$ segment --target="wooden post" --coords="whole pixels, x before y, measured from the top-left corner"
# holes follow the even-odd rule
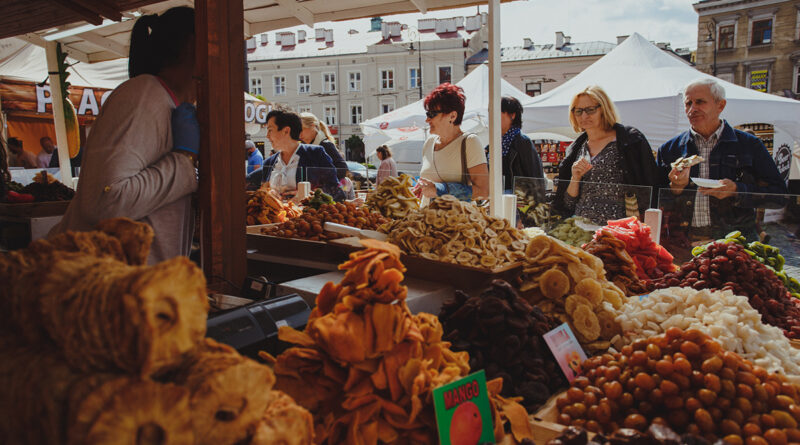
[[[489,9],[488,13],[489,29],[489,110],[490,158],[489,162],[490,170],[489,175],[490,213],[496,217],[503,217],[503,211],[502,196],[503,192],[502,151],[501,143],[502,135],[500,116],[501,112],[501,76],[500,21],[500,0],[489,0]]]
[[[70,160],[67,130],[65,121],[64,100],[60,85],[60,81],[57,52],[58,41],[50,41],[46,43],[46,52],[47,66],[49,74],[49,80],[56,135],[56,144],[59,148],[58,152],[59,164],[61,175],[61,182],[71,188],[74,188]]]
[[[198,119],[201,129],[199,206],[201,213],[201,248],[202,266],[209,282],[226,280],[237,286],[242,284],[246,275],[245,172],[243,167],[244,119],[243,113],[244,105],[244,18],[242,1],[216,0],[195,0],[196,22],[197,62],[199,80],[198,91]]]

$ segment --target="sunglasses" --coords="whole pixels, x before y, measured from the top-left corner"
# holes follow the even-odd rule
[[[426,111],[426,113],[425,113],[428,119],[432,119],[436,117],[438,115],[444,113],[441,111]]]
[[[584,112],[588,115],[593,115],[600,107],[600,105],[595,105],[597,106],[593,106],[581,108],[573,108],[572,111],[576,116],[581,116]]]

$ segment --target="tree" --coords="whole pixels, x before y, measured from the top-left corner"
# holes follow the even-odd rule
[[[354,134],[348,138],[345,142],[346,152],[346,159],[357,162],[365,162],[365,145],[362,138],[359,136]]]

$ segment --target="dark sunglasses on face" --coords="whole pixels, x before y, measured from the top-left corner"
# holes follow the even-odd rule
[[[581,116],[584,112],[588,115],[593,115],[600,107],[600,105],[595,105],[597,106],[593,106],[581,108],[573,108],[572,111],[576,116]]]
[[[436,117],[438,115],[442,113],[442,111],[428,111],[430,110],[426,111],[426,115],[428,119],[432,119]]]

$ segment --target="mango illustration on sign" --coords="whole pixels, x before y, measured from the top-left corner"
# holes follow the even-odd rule
[[[451,445],[477,445],[481,437],[483,421],[477,405],[472,402],[465,402],[457,407],[451,419],[450,432],[450,439]]]

